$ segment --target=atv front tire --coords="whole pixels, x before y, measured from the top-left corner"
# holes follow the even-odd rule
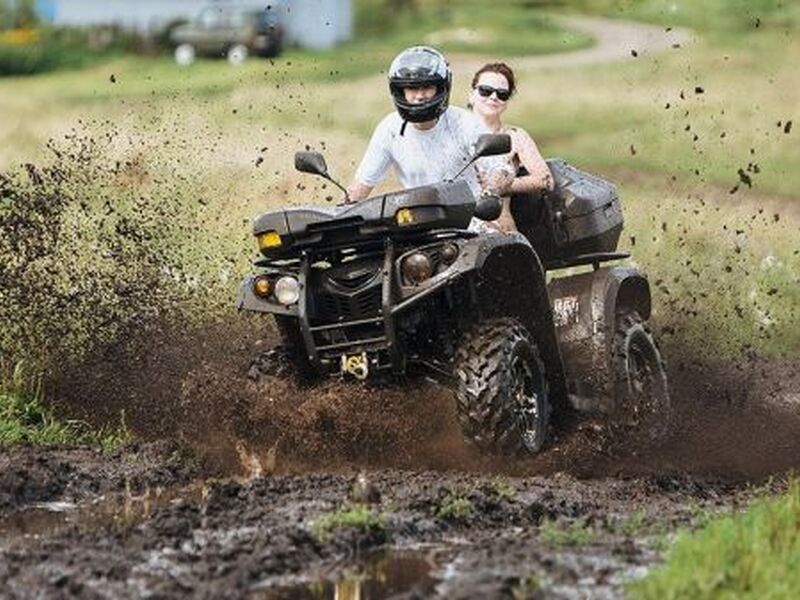
[[[632,437],[643,437],[647,441],[654,441],[663,437],[669,429],[670,401],[665,365],[655,341],[638,312],[628,309],[617,314],[614,340],[612,350],[612,368],[615,375],[615,396],[619,423]]]
[[[466,333],[461,339],[455,354],[455,373],[457,378],[456,397],[458,417],[465,436],[483,451],[502,454],[532,454],[540,451],[546,441],[551,410],[546,375],[538,349],[528,330],[516,319],[504,318],[484,322]]]

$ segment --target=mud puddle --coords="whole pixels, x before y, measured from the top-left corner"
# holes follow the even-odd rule
[[[377,600],[403,594],[413,597],[431,595],[443,573],[436,570],[436,562],[430,551],[415,550],[377,552],[354,564],[349,565],[340,572],[321,576],[307,583],[287,586],[276,586],[266,583],[255,585],[249,599],[254,600]]]
[[[701,516],[743,507],[760,491],[746,486],[684,476],[657,476],[582,481],[568,475],[499,478],[472,473],[377,470],[361,474],[378,493],[368,503],[353,497],[354,475],[326,473],[266,476],[248,481],[213,480],[197,495],[150,504],[149,513],[143,499],[132,501],[126,522],[124,505],[117,504],[110,514],[52,530],[35,537],[9,537],[0,547],[0,587],[15,597],[134,598],[153,596],[164,598],[378,598],[382,597],[477,598],[530,597],[535,588],[553,597],[619,597],[626,580],[640,575],[659,560],[663,540]]]
[[[128,486],[123,494],[106,494],[87,502],[79,503],[63,501],[37,502],[0,518],[0,547],[22,540],[34,541],[42,538],[63,535],[69,531],[85,533],[96,530],[124,530],[150,519],[157,510],[170,506],[190,505],[201,507],[208,496],[208,488],[204,481],[198,481],[188,486],[178,488],[146,487],[142,494],[134,494]]]

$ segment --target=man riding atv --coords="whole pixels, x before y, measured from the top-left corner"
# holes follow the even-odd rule
[[[500,199],[478,196],[471,167],[478,158],[510,152],[508,135],[481,135],[473,146],[465,128],[429,138],[425,135],[450,121],[446,105],[451,77],[441,55],[429,49],[412,48],[397,57],[390,72],[390,85],[402,122],[391,115],[379,125],[349,193],[354,200],[365,197],[392,162],[407,189],[332,208],[290,208],[261,214],[253,224],[262,258],[255,263],[261,272],[244,280],[236,303],[240,309],[273,315],[292,363],[303,374],[351,376],[360,379],[425,371],[436,375],[454,390],[458,415],[465,437],[484,451],[506,453],[536,453],[548,442],[552,416],[574,409],[611,414],[634,434],[661,435],[667,426],[669,398],[663,360],[645,322],[650,316],[650,291],[646,277],[634,267],[600,265],[629,255],[615,251],[624,220],[614,186],[557,160],[547,161],[556,186],[537,212],[518,222],[519,233],[501,235],[469,229],[472,219],[491,221],[500,216]],[[322,155],[302,151],[295,156],[295,168],[331,179]],[[435,82],[435,94],[418,104],[408,85],[391,87],[398,76],[424,84]],[[426,144],[432,139],[428,162],[405,162],[405,143]],[[545,271],[582,266],[583,272],[546,281]],[[409,57],[424,56],[423,68],[404,70]],[[407,128],[406,123],[434,123],[429,129]]]
[[[469,161],[473,146],[480,134],[487,132],[479,120],[466,110],[449,106],[452,75],[444,56],[432,47],[416,46],[402,51],[392,62],[389,71],[389,88],[396,110],[385,117],[375,129],[365,154],[357,170],[354,181],[347,189],[348,198],[355,201],[367,198],[372,190],[384,177],[390,165],[395,167],[402,185],[407,189],[440,182],[453,175]],[[477,191],[477,172],[470,166],[462,175],[473,190]]]

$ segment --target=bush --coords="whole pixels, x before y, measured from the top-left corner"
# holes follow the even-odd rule
[[[106,56],[117,49],[109,44],[93,44],[90,30],[83,30],[75,28],[44,28],[35,30],[12,30],[0,35],[0,76],[23,76],[46,72],[64,68],[75,68],[83,66],[93,61]]]
[[[18,46],[0,44],[0,76],[10,76],[27,75],[54,70],[61,64],[62,58],[57,48],[52,45],[41,44]]]

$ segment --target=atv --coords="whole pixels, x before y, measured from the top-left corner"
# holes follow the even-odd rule
[[[485,451],[504,454],[537,453],[547,443],[552,424],[569,410],[605,413],[632,430],[656,437],[666,430],[669,398],[664,362],[646,323],[652,309],[648,278],[633,266],[605,265],[630,256],[616,250],[623,223],[620,201],[613,185],[558,160],[548,160],[556,190],[541,197],[512,197],[511,208],[520,233],[477,232],[468,227],[472,218],[491,222],[500,215],[500,198],[489,196],[476,198],[463,178],[391,193],[331,208],[287,208],[257,216],[253,229],[262,257],[254,263],[261,271],[244,279],[237,300],[238,309],[273,314],[291,364],[305,376],[351,376],[359,380],[420,372],[436,375],[454,390],[458,415],[466,439]],[[345,189],[329,175],[322,155],[303,151],[294,155],[297,170],[318,175]],[[511,145],[507,135],[483,135],[469,164],[481,157],[506,153]],[[548,272],[567,269],[570,274],[548,280]]]

